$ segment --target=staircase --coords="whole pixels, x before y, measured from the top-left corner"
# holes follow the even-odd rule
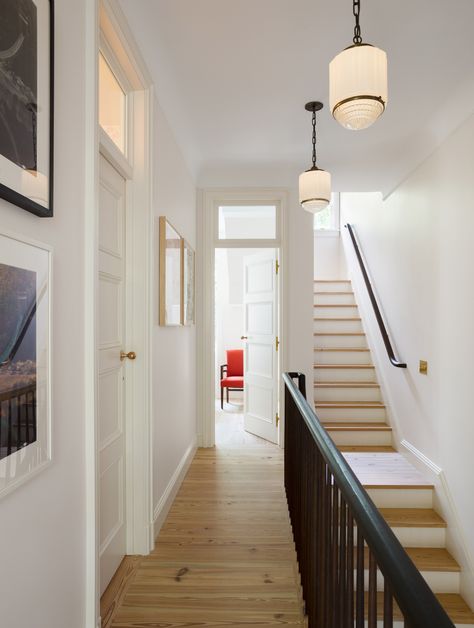
[[[446,548],[446,523],[433,508],[434,486],[393,447],[392,430],[387,421],[387,413],[351,284],[350,280],[316,280],[314,284],[314,393],[316,413],[335,443],[344,454],[350,465],[384,517],[456,625],[474,627],[474,614],[460,595],[460,567]]]

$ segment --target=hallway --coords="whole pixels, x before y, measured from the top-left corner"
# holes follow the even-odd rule
[[[125,628],[153,626],[212,626],[216,628],[235,625],[276,627],[305,625],[296,559],[283,486],[283,451],[257,438],[251,443],[232,445],[232,439],[214,449],[199,449],[159,535],[158,541],[152,554],[138,562],[134,573],[107,628]]]

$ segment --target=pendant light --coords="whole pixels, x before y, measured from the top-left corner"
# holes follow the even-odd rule
[[[333,116],[343,127],[353,130],[365,129],[374,123],[384,111],[387,103],[387,57],[384,51],[374,46],[362,42],[361,31],[359,22],[360,8],[360,0],[353,0],[353,14],[355,18],[353,45],[345,49],[332,60],[329,67],[329,77],[330,105]]]
[[[331,197],[331,177],[330,173],[321,169],[316,166],[316,112],[322,109],[323,105],[321,102],[310,102],[305,105],[306,110],[312,112],[312,167],[300,175],[299,180],[299,199],[302,206],[305,210],[316,214],[329,205]]]

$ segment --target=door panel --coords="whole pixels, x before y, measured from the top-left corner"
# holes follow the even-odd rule
[[[101,596],[126,553],[125,496],[125,441],[124,418],[124,364],[120,359],[120,352],[124,346],[125,334],[125,250],[124,230],[126,189],[125,180],[104,157],[100,156],[98,291],[98,414],[99,449],[100,589]]]
[[[246,430],[272,442],[278,442],[278,431],[276,421],[278,409],[278,365],[276,343],[278,332],[278,284],[276,270],[276,250],[270,249],[244,258],[244,334],[247,338],[244,356],[244,426]]]

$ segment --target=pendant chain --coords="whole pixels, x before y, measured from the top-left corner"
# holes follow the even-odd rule
[[[317,111],[313,110],[312,119],[313,134],[312,135],[312,160],[313,168],[316,168],[316,112]]]
[[[353,0],[353,14],[355,18],[355,22],[353,42],[355,45],[359,45],[362,43],[361,30],[359,21],[360,13],[360,0]]]

